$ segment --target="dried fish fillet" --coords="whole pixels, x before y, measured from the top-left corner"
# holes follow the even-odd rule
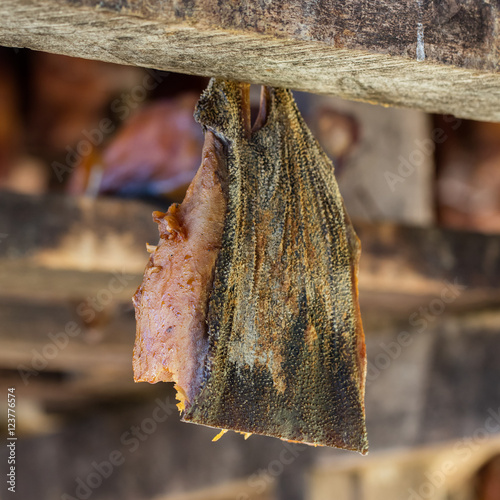
[[[162,238],[150,257],[143,282],[135,296],[137,334],[134,356],[135,379],[149,381],[176,381],[184,421],[220,428],[267,435],[308,444],[332,446],[366,453],[368,449],[364,417],[365,347],[358,301],[357,274],[360,245],[345,210],[333,172],[333,167],[305,124],[288,89],[263,88],[260,113],[252,130],[250,123],[248,85],[213,79],[197,105],[195,116],[206,132],[202,165],[182,204],[165,214],[155,214]]]
[[[205,319],[215,264],[221,245],[226,208],[226,173],[222,145],[211,132],[207,132],[202,157],[202,164],[191,184],[181,205],[173,204],[166,214],[154,211],[153,218],[159,224],[160,242],[156,248],[148,245],[151,256],[146,268],[143,282],[133,297],[136,308],[137,338],[134,353],[134,374],[136,381],[159,382],[175,382],[181,407],[194,400],[196,390],[200,388],[208,344]]]

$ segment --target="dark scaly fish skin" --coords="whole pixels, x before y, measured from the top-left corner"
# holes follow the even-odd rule
[[[267,435],[310,444],[331,446],[368,453],[364,413],[364,386],[366,370],[365,346],[357,294],[357,273],[360,245],[345,210],[334,175],[333,166],[305,124],[289,90],[266,87],[257,126],[251,132],[247,85],[214,78],[196,106],[195,118],[205,129],[213,132],[224,143],[229,177],[228,205],[221,249],[217,260],[207,316],[209,347],[201,390],[183,415],[183,420],[213,427]]]

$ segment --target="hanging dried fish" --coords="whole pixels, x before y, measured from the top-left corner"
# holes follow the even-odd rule
[[[135,296],[137,336],[134,352],[134,369],[136,381],[175,381],[184,421],[248,433],[263,434],[310,444],[327,445],[366,453],[368,448],[364,418],[365,346],[358,301],[357,272],[360,247],[336,184],[332,165],[305,124],[288,89],[263,88],[259,117],[251,130],[248,85],[213,79],[197,105],[195,116],[206,132],[202,164],[181,205],[173,205],[166,214],[154,213],[161,237],[157,248],[152,251],[143,282]]]

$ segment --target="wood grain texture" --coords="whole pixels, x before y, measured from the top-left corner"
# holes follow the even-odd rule
[[[127,407],[108,405],[106,415],[98,414],[96,408],[77,406],[78,419],[62,432],[33,438],[24,435],[18,440],[20,464],[29,481],[19,481],[19,498],[50,500],[60,497],[65,493],[75,497],[76,477],[86,478],[93,469],[91,463],[107,460],[111,451],[117,449],[124,453],[126,462],[114,470],[103,486],[92,491],[92,500],[108,500],[112,498],[141,500],[168,492],[172,494],[187,486],[191,489],[206,487],[232,479],[240,479],[262,470],[270,472],[277,482],[278,489],[289,488],[279,499],[294,500],[333,498],[340,499],[345,490],[340,484],[330,482],[322,497],[296,487],[305,471],[314,472],[313,467],[323,467],[324,479],[335,479],[334,471],[357,466],[367,467],[366,473],[356,478],[372,494],[371,500],[408,498],[408,482],[402,485],[400,479],[408,471],[400,469],[401,465],[418,472],[420,465],[409,458],[406,465],[400,453],[416,454],[426,445],[448,442],[451,451],[448,456],[437,455],[435,447],[428,449],[429,461],[415,478],[416,490],[429,477],[421,475],[448,460],[457,465],[457,470],[465,479],[472,464],[480,465],[472,455],[466,461],[457,453],[456,440],[461,440],[460,450],[478,451],[492,439],[500,440],[496,425],[500,417],[498,386],[499,366],[495,358],[500,346],[498,330],[499,317],[496,311],[489,322],[478,319],[470,321],[463,317],[454,317],[452,322],[439,320],[426,332],[412,334],[412,341],[400,346],[402,352],[388,364],[380,362],[388,347],[398,342],[398,335],[409,326],[393,324],[381,332],[373,331],[368,340],[369,366],[384,368],[367,389],[367,424],[372,437],[370,456],[363,457],[330,449],[314,449],[253,435],[246,442],[240,434],[228,433],[216,443],[210,442],[217,431],[200,426],[188,426],[180,423],[175,410],[173,388],[140,385],[143,395],[149,388],[151,401],[147,408],[135,401]],[[158,423],[156,431],[141,442],[136,454],[121,442],[122,434],[156,416],[154,399],[158,396],[163,404],[169,395],[171,413],[165,422]],[[17,386],[22,401],[26,402],[32,397],[42,398],[49,388],[38,385],[43,374],[31,378],[27,388],[19,379],[4,381]],[[254,475],[250,491],[242,487],[242,494],[256,492],[260,483]],[[52,382],[50,389],[53,393],[59,388],[59,399],[66,384]],[[130,477],[147,478],[147,495],[141,481],[130,481]],[[345,497],[352,499],[360,491],[349,488]],[[393,472],[380,488],[377,478],[386,477]],[[24,406],[19,417],[31,418]],[[130,346],[130,336],[122,341]],[[6,461],[6,448],[0,458]],[[384,461],[378,469],[375,460]],[[76,413],[74,399],[70,408]],[[154,394],[153,389],[161,389],[162,393]],[[49,477],[51,488],[46,488]],[[491,421],[492,412],[497,418]]]
[[[398,2],[386,0],[373,3],[358,1],[345,5],[340,0],[325,2],[290,1],[280,4],[265,1],[212,3],[207,0],[162,1],[122,1],[4,0],[0,6],[0,44],[15,46],[119,63],[225,78],[340,96],[344,98],[453,114],[460,117],[500,121],[499,26],[499,1],[457,0]]]
[[[128,302],[139,284],[148,258],[145,243],[155,244],[158,239],[158,230],[150,215],[156,207],[138,202],[103,198],[89,199],[55,195],[31,196],[2,192],[0,198],[0,270],[0,279],[9,286],[0,287],[0,297],[26,297],[55,300],[70,298],[77,300],[110,287],[117,278],[122,286],[114,288],[114,300]],[[473,301],[485,299],[492,303],[500,302],[500,266],[498,257],[500,253],[500,236],[433,228],[422,228],[386,223],[358,222],[353,223],[362,243],[359,282],[361,299],[370,302],[382,293],[418,297],[438,295],[446,285],[445,280],[466,287],[450,308],[469,298]]]

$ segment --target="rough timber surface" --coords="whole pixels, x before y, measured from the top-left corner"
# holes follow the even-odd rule
[[[1,191],[0,196],[0,281],[6,286],[0,287],[0,298],[18,298],[22,300],[49,300],[78,299],[94,294],[101,289],[109,289],[118,278],[121,286],[112,293],[115,298],[128,303],[141,280],[147,258],[146,243],[155,244],[158,240],[158,232],[151,214],[155,207],[145,203],[104,198],[92,199],[55,195],[31,196]],[[356,221],[354,227],[362,243],[359,282],[361,300],[365,300],[363,311],[372,303],[378,308],[396,307],[398,300],[384,299],[386,293],[397,299],[414,297],[419,306],[423,298],[439,296],[448,283],[458,283],[463,293],[447,307],[462,310],[466,304],[500,304],[500,262],[498,258],[500,246],[500,236],[433,228],[421,228],[379,222],[375,223]]]
[[[499,25],[499,1],[465,0],[404,1],[382,0],[375,2],[354,1],[347,4],[338,0],[311,2],[305,0],[218,2],[203,0],[100,1],[94,0],[3,0],[0,5],[0,44],[35,49],[81,57],[201,75],[213,76],[313,92],[338,95],[344,98],[453,114],[460,117],[500,122]]]

